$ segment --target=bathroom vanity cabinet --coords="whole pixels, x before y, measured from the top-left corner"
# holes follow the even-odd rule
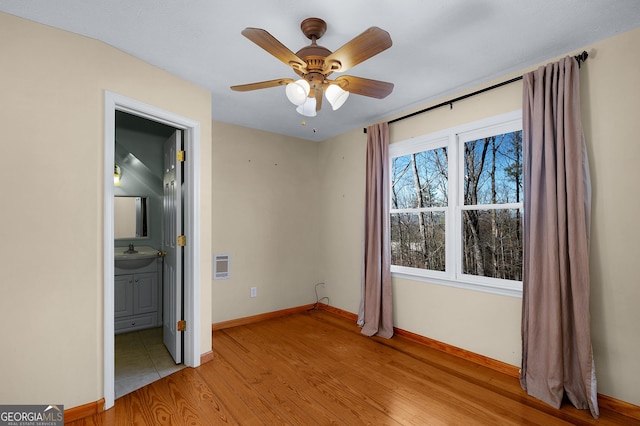
[[[115,268],[115,276],[114,280],[115,288],[114,300],[115,310],[114,315],[115,321],[114,330],[116,334],[155,327],[161,325],[161,318],[159,306],[159,275],[158,260],[154,259],[149,265],[131,269]]]

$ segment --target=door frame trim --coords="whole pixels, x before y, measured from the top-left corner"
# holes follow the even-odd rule
[[[103,279],[104,285],[103,306],[104,310],[103,375],[105,410],[113,407],[115,398],[114,325],[114,266],[113,167],[115,159],[115,111],[122,111],[183,130],[186,155],[183,191],[184,197],[184,230],[188,241],[184,249],[184,260],[183,264],[184,282],[183,300],[184,306],[183,316],[188,325],[184,335],[183,364],[193,368],[200,365],[200,175],[200,126],[198,122],[151,105],[105,90],[104,127],[104,209],[103,218],[104,238]]]

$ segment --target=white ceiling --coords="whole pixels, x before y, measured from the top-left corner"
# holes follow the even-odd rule
[[[330,0],[311,2],[290,0],[0,0],[1,11],[100,40],[209,90],[212,95],[212,119],[318,141],[361,127],[470,87],[564,54],[577,54],[583,47],[640,25],[640,2],[635,0]],[[395,83],[394,93],[382,100],[352,94],[341,109],[333,112],[327,102],[315,118],[300,116],[285,97],[283,86],[250,92],[233,92],[229,86],[295,76],[289,68],[240,34],[245,27],[264,28],[294,52],[310,43],[300,30],[300,22],[307,17],[320,17],[328,23],[328,29],[318,43],[334,51],[370,26],[377,26],[389,32],[393,41],[391,48],[349,70],[346,74]],[[597,60],[597,52],[591,52],[593,60]]]

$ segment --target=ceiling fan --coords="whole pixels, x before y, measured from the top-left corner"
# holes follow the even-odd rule
[[[308,18],[301,22],[301,31],[311,40],[311,44],[302,48],[295,54],[265,30],[257,28],[247,28],[242,31],[243,35],[293,69],[301,78],[297,80],[286,78],[233,86],[230,89],[237,91],[249,91],[285,85],[287,98],[297,106],[297,112],[307,116],[314,116],[321,109],[323,92],[334,110],[343,105],[350,93],[381,99],[390,94],[394,87],[392,83],[345,75],[329,81],[328,76],[335,72],[343,72],[387,49],[393,44],[387,32],[377,27],[369,28],[334,52],[316,43],[325,32],[328,25],[320,18]]]

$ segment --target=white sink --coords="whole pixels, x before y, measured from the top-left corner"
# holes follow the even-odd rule
[[[158,250],[148,246],[138,246],[133,248],[138,253],[128,253],[128,247],[115,247],[114,252],[115,267],[122,269],[136,269],[152,264],[159,256],[159,252]]]

